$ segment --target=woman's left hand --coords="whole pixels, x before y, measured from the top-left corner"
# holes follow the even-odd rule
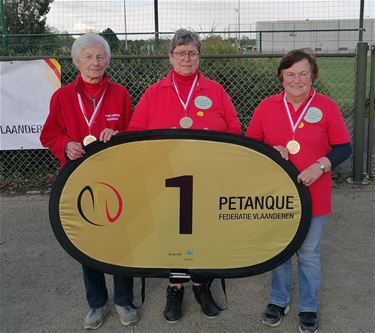
[[[289,153],[287,148],[279,145],[275,146],[272,147],[277,150],[280,154],[283,159],[288,160],[289,160]]]
[[[114,135],[118,134],[118,130],[114,130],[109,128],[106,128],[102,130],[99,137],[99,140],[105,143],[109,141]]]
[[[314,163],[302,171],[297,177],[297,181],[300,183],[302,182],[305,186],[309,186],[313,184],[324,172],[320,169],[318,164]]]

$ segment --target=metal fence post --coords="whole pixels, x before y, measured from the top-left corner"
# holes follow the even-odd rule
[[[369,103],[368,126],[368,130],[367,161],[367,173],[370,177],[374,177],[374,173],[372,169],[373,148],[374,146],[374,124],[373,124],[375,108],[374,109],[375,97],[375,45],[373,45],[371,49],[371,63],[370,80]]]
[[[364,29],[363,25],[364,11],[364,4],[365,0],[361,0],[360,3],[360,9],[359,26],[359,40],[357,41],[362,42],[363,40],[363,33]]]
[[[5,14],[3,2],[2,0],[0,2],[0,31],[2,39],[2,47],[4,51],[7,51],[7,31]]]
[[[155,33],[155,52],[158,52],[159,50],[159,21],[158,4],[158,0],[154,0],[154,15]]]
[[[364,138],[364,119],[366,91],[366,75],[367,59],[368,43],[364,42],[359,42],[357,45],[357,56],[356,77],[355,100],[354,125],[353,162],[353,183],[362,183],[363,177]]]

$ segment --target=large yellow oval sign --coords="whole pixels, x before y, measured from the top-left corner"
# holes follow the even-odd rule
[[[262,273],[275,267],[290,257],[300,246],[308,231],[311,215],[310,197],[306,188],[296,182],[297,170],[288,162],[282,159],[275,150],[257,142],[241,136],[214,132],[183,130],[158,130],[154,131],[126,133],[115,137],[107,144],[96,142],[89,146],[83,159],[68,164],[59,175],[52,191],[50,202],[50,218],[55,235],[65,250],[80,262],[109,273],[122,273],[134,276],[167,276],[175,269],[187,269],[192,276],[220,277],[241,277]]]

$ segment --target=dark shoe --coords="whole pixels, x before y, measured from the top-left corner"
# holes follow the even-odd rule
[[[302,333],[316,333],[318,332],[319,324],[318,318],[316,312],[300,312],[299,315],[299,331]]]
[[[200,305],[203,312],[207,317],[212,318],[217,316],[221,311],[214,301],[211,294],[210,288],[208,283],[200,285],[194,286],[193,285],[193,289],[195,297],[197,301]]]
[[[181,318],[182,315],[181,310],[181,306],[183,298],[184,292],[184,286],[179,289],[176,287],[172,287],[168,286],[167,291],[167,301],[166,306],[164,312],[164,317],[167,321],[172,323],[174,322],[178,322]]]
[[[267,307],[262,316],[262,320],[263,324],[264,324],[271,327],[276,327],[281,324],[282,319],[289,311],[289,306],[285,307],[281,307],[274,304],[268,304]]]

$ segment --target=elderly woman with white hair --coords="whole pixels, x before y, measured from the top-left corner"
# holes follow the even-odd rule
[[[49,148],[52,153],[60,162],[61,169],[70,160],[77,160],[85,154],[85,146],[96,140],[107,142],[115,135],[126,130],[132,113],[131,98],[126,88],[118,84],[111,82],[105,73],[111,57],[110,48],[106,40],[98,34],[89,33],[78,37],[72,45],[71,56],[79,72],[75,81],[57,90],[51,98],[49,115],[43,127],[40,138],[42,145]],[[84,321],[84,329],[95,329],[101,326],[109,310],[108,302],[108,292],[106,286],[104,273],[95,270],[83,265],[83,273],[86,296],[90,309]],[[136,323],[139,319],[137,311],[132,307],[133,289],[133,279],[114,275],[114,303],[122,324],[127,325]]]

